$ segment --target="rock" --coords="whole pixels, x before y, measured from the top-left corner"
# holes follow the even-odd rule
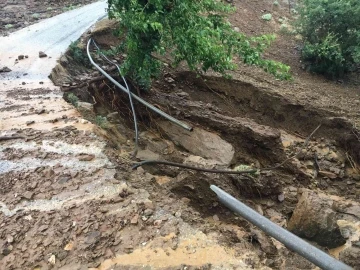
[[[147,216],[151,216],[152,215],[154,211],[151,209],[145,209],[144,211],[144,215]]]
[[[140,159],[141,160],[158,160],[160,157],[160,155],[151,151],[152,150],[146,149],[144,150],[139,150],[136,157]]]
[[[180,97],[188,98],[189,96],[189,94],[185,92],[177,92],[179,93],[175,93]]]
[[[7,244],[8,243],[13,243],[14,239],[13,236],[9,235],[6,237]]]
[[[47,178],[47,179],[52,177],[53,175],[54,177],[55,172],[50,168],[46,168],[43,172],[45,178]]]
[[[320,176],[327,177],[331,179],[336,179],[337,177],[337,175],[331,172],[325,171],[319,171],[318,174]]]
[[[230,164],[235,152],[233,146],[229,143],[224,140],[218,135],[199,128],[195,128],[192,132],[188,131],[169,122],[164,121],[159,123],[159,125],[162,129],[171,139],[173,141],[191,153],[201,157],[216,160],[219,164],[226,165]]]
[[[47,225],[41,225],[38,229],[38,231],[42,232],[48,229],[49,226]]]
[[[39,51],[39,58],[42,58],[47,57],[47,54],[43,53],[45,52]]]
[[[251,229],[252,236],[253,240],[257,241],[260,245],[261,248],[265,253],[270,254],[276,254],[277,250],[276,248],[269,237],[263,232],[261,230],[255,229]]]
[[[308,239],[328,248],[334,248],[342,245],[347,241],[342,235],[337,222],[340,217],[340,213],[337,213],[334,207],[337,201],[341,201],[342,198],[326,196],[325,194],[319,193],[305,189],[300,189],[300,197],[298,203],[288,224],[288,229],[297,235]],[[341,215],[341,219],[345,219],[343,215]]]
[[[10,72],[13,71],[9,68],[5,66],[5,67],[0,68],[0,73]]]
[[[22,197],[27,198],[25,199],[31,200],[34,195],[34,193],[29,191],[26,191],[26,192],[22,194]]]
[[[70,179],[71,181],[71,176],[67,175],[62,175],[64,176],[60,176],[57,181],[58,184],[64,184],[68,182]]]
[[[172,78],[170,77],[166,77],[168,78],[165,78],[165,81],[169,83],[172,83],[176,81]]]
[[[25,123],[28,127],[28,125],[31,125],[35,123],[35,121],[28,121]]]
[[[138,224],[139,215],[137,214],[134,216],[133,217],[130,222],[130,223],[135,225]]]
[[[278,200],[279,202],[283,202],[285,198],[284,193],[282,193],[278,195]]]
[[[94,108],[93,104],[85,102],[77,102],[77,108],[78,110],[82,115],[85,119],[90,120],[94,118],[95,116]]]
[[[73,249],[74,245],[74,244],[71,240],[64,248],[65,251],[70,251]]]
[[[343,262],[347,264],[355,269],[360,269],[360,248],[358,247],[353,246],[353,247],[346,248],[345,250],[341,251],[339,255],[339,259]]]
[[[161,226],[162,222],[162,220],[155,220],[154,222],[154,226],[159,228]]]
[[[45,113],[45,109],[39,109],[34,112],[37,114],[41,114]]]
[[[53,265],[55,265],[56,261],[56,258],[54,254],[52,254],[48,260],[49,263]]]
[[[19,55],[18,58],[18,60],[23,60],[24,59],[24,55]]]
[[[213,220],[217,222],[218,220],[219,222],[219,217],[216,215],[214,215],[213,218]]]
[[[111,113],[110,113],[106,116],[107,120],[111,123],[118,123],[122,122],[120,120],[121,117],[120,117],[118,112],[113,112]]]
[[[95,157],[95,155],[91,154],[81,154],[78,156],[78,160],[81,161],[90,161],[94,159]]]
[[[96,243],[100,240],[101,234],[99,231],[92,231],[88,233],[85,239],[85,243],[89,246],[92,245]]]

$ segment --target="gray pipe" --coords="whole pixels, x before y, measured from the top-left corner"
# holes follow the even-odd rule
[[[261,229],[262,230],[282,243],[288,248],[305,258],[319,267],[326,270],[351,270],[351,267],[337,260],[326,253],[308,243],[302,239],[279,226],[236,199],[221,189],[214,185],[211,185],[211,189],[216,193],[220,201],[226,206],[235,212],[239,214],[244,218]]]
[[[130,91],[131,96],[141,103],[147,107],[165,118],[174,123],[187,130],[192,131],[193,128],[182,122],[176,119],[162,111],[152,105],[134,94]],[[101,68],[94,62],[90,54],[89,48],[91,43],[92,39],[90,38],[87,44],[87,51],[88,57],[90,61],[102,74],[123,91],[128,94],[130,92],[115,80]]]

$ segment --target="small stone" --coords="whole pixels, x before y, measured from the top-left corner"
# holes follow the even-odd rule
[[[95,157],[95,155],[91,154],[82,154],[78,156],[79,161],[90,161],[94,159]]]
[[[43,171],[45,178],[50,178],[56,173],[50,168],[48,168]]]
[[[55,265],[56,261],[56,258],[54,254],[52,254],[48,260],[49,263],[53,265]]]
[[[167,83],[172,83],[176,81],[172,78],[170,77],[166,78],[165,81],[169,82]]]
[[[139,215],[137,214],[131,219],[130,223],[135,225],[138,224]]]
[[[278,200],[279,202],[283,202],[285,198],[284,193],[282,193],[278,195]]]
[[[13,243],[14,239],[13,236],[9,235],[6,237],[8,243]]]
[[[7,72],[9,72],[13,71],[9,68],[5,66],[5,67],[0,68],[0,73],[5,72],[3,73]]]
[[[35,113],[40,114],[44,113],[45,111],[45,109],[38,109],[40,110],[36,110]]]
[[[160,227],[160,226],[162,222],[162,220],[155,220],[154,223],[155,228],[156,227]]]
[[[74,243],[70,241],[64,248],[65,251],[71,251],[73,249]]]
[[[18,60],[23,60],[24,59],[24,55],[19,55],[18,58]]]
[[[176,94],[179,96],[182,97],[189,97],[189,94],[185,92],[180,92]]]
[[[21,195],[23,196],[21,197],[27,198],[25,199],[31,200],[34,194],[33,192],[27,191]]]
[[[337,178],[337,175],[331,172],[325,171],[319,171],[318,175],[319,174],[321,176],[327,177],[331,179],[333,179]]]
[[[49,120],[50,123],[54,123],[58,122],[58,119],[57,118]]]
[[[47,57],[47,54],[43,53],[45,52],[39,51],[39,58],[42,58]]]
[[[25,55],[25,58],[28,58],[28,55]]]
[[[25,123],[27,126],[35,123],[35,121],[28,121]]]
[[[144,211],[144,215],[147,216],[151,216],[152,215],[154,211],[151,209],[147,209]]]
[[[214,215],[213,218],[213,220],[217,222],[218,220],[219,222],[219,217],[216,215]]]
[[[340,174],[340,169],[335,167],[330,167],[329,170],[334,173],[338,175]]]
[[[182,215],[181,211],[177,211],[175,214],[175,217],[179,218],[180,216],[181,218],[181,213]]]
[[[22,85],[26,85],[26,83],[24,82],[22,82]]]
[[[38,230],[38,231],[42,232],[48,229],[49,226],[47,225],[43,225],[39,227]]]
[[[40,81],[39,84],[44,84],[44,82],[42,81]]]

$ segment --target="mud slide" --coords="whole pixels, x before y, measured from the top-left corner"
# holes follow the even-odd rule
[[[171,230],[160,234],[165,237],[160,247],[155,244],[158,240],[142,243],[145,247],[126,249],[128,242],[117,243],[114,249],[115,258],[100,265],[98,269],[124,269],[117,265],[129,260],[134,270],[142,264],[155,269],[228,269],[232,268],[281,269],[312,269],[316,267],[300,257],[241,218],[234,215],[219,204],[215,195],[208,187],[212,184],[219,186],[234,196],[240,198],[256,210],[281,226],[286,227],[337,257],[356,268],[358,264],[355,259],[359,251],[356,245],[359,234],[359,175],[359,132],[349,120],[331,111],[306,103],[301,103],[279,94],[269,87],[261,87],[248,81],[227,80],[214,76],[196,77],[193,73],[167,68],[148,94],[140,93],[142,97],[161,109],[194,127],[191,133],[161,118],[136,102],[136,111],[140,124],[139,151],[135,161],[130,155],[134,146],[134,134],[131,110],[127,96],[98,73],[90,70],[79,61],[70,49],[53,71],[51,79],[62,87],[65,99],[75,105],[85,118],[99,125],[103,134],[109,141],[108,145],[112,150],[111,158],[117,165],[117,177],[126,179],[128,185],[135,190],[147,190],[150,201],[157,202],[152,210],[140,208],[130,221],[131,224],[146,231],[156,226],[171,226]],[[207,241],[212,241],[226,250],[226,254],[244,264],[235,264],[232,260],[227,264],[203,255],[200,246],[189,241],[183,228],[189,225],[206,236]],[[266,167],[276,167],[271,170],[245,175],[214,174],[161,165],[148,165],[133,171],[129,170],[132,165],[142,160],[165,160],[203,168],[236,170],[259,169]],[[117,41],[112,35],[113,21],[104,21],[92,30],[91,36],[104,48],[115,45]],[[114,67],[94,56],[104,69],[118,79]],[[80,41],[79,49],[83,51],[89,35],[85,34]],[[163,211],[172,213],[172,218],[164,220],[158,215]],[[306,137],[320,124],[320,128],[312,138]],[[208,248],[206,253],[211,254],[219,246]],[[185,260],[182,242],[189,252]],[[172,252],[164,246],[166,236]],[[123,236],[135,233],[122,229]],[[172,259],[168,262],[163,256],[163,252]],[[200,261],[192,261],[191,252]],[[115,61],[121,61],[121,56],[116,56]],[[148,259],[143,262],[142,255]]]

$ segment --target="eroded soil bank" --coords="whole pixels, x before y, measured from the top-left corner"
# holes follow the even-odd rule
[[[138,269],[145,265],[152,269],[243,269],[251,268],[260,269],[314,269],[313,265],[288,250],[277,241],[269,237],[243,219],[234,215],[220,204],[209,188],[210,184],[215,184],[246,203],[279,225],[289,229],[358,269],[360,208],[358,203],[360,194],[359,155],[359,130],[342,114],[280,94],[269,86],[260,86],[250,80],[227,80],[214,76],[198,77],[186,71],[167,68],[148,94],[142,94],[145,99],[170,114],[193,126],[195,131],[188,132],[164,120],[137,103],[136,110],[140,124],[140,149],[136,159],[129,158],[134,145],[133,121],[127,95],[122,93],[98,73],[79,64],[70,51],[60,61],[52,74],[52,80],[62,86],[65,99],[74,104],[86,119],[101,126],[100,131],[108,140],[107,153],[112,163],[116,165],[116,179],[125,180],[130,191],[129,198],[136,201],[136,192],[144,191],[152,202],[151,207],[140,204],[125,214],[126,204],[116,205],[124,224],[119,233],[123,241],[101,245],[107,239],[107,229],[96,233],[100,239],[89,249],[80,247],[69,253],[60,265],[78,257],[84,251],[103,250],[91,258],[99,264],[106,258],[113,258],[101,264],[99,269],[128,269],[117,265],[129,260],[132,269]],[[164,166],[145,166],[134,171],[129,168],[136,162],[148,159],[160,159],[208,168],[237,169],[273,167],[289,159],[278,168],[253,175],[229,175],[205,173]],[[111,22],[102,22],[91,34],[105,49],[116,41],[111,35]],[[190,226],[196,236],[196,245],[182,227]],[[224,262],[204,255],[215,253],[228,256]],[[320,128],[305,146],[307,136],[321,123]],[[102,61],[102,66],[116,77],[113,67]],[[164,237],[159,247],[157,233]],[[80,44],[84,45],[89,35],[85,35]],[[203,240],[212,245],[200,244]],[[91,259],[80,257],[82,262]],[[114,60],[121,61],[121,55]],[[145,261],[138,259],[145,256]],[[96,61],[102,60],[95,56]]]

